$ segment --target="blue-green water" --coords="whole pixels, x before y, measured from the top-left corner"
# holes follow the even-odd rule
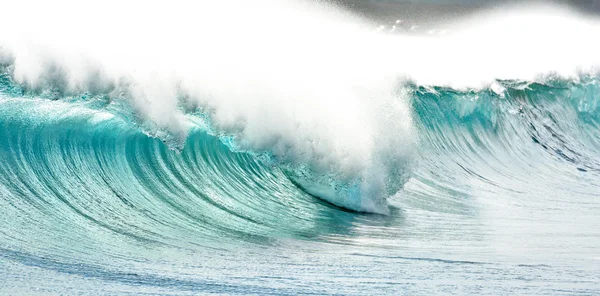
[[[0,295],[449,295],[600,295],[600,53],[600,22],[592,16],[580,14],[567,6],[523,4],[483,11],[440,4],[395,5],[396,1],[372,1],[364,5],[348,1],[274,0],[168,1],[50,1],[24,0],[2,2],[0,20]]]
[[[399,185],[400,191],[387,197],[389,215],[359,213],[340,207],[349,203],[311,195],[299,183],[319,179],[336,192],[353,192],[354,181],[335,180],[277,158],[265,151],[236,150],[235,139],[220,133],[211,125],[210,116],[197,109],[186,111],[192,126],[184,140],[172,137],[168,131],[150,132],[123,99],[105,94],[66,95],[59,92],[32,90],[13,82],[10,74],[3,74],[0,91],[0,294],[178,295],[207,294],[311,294],[315,295],[338,294],[469,294],[594,295],[600,293],[600,84],[595,76],[582,76],[578,81],[549,80],[544,83],[497,81],[494,88],[468,91],[403,84],[413,116],[416,150],[389,182]]]

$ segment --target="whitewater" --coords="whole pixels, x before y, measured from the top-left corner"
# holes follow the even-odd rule
[[[600,293],[600,61],[600,21],[562,6],[537,4],[496,7],[435,25],[435,30],[415,30],[377,23],[335,4],[305,0],[124,2],[24,1],[1,4],[0,31],[0,295],[195,295],[202,294],[317,295],[480,294],[591,295]]]

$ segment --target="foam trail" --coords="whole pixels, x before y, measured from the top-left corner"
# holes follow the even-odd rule
[[[299,178],[318,188],[325,187],[334,191],[326,200],[354,210],[386,213],[385,197],[395,193],[402,185],[415,140],[408,100],[398,91],[400,78],[411,79],[420,84],[478,87],[488,85],[496,79],[532,79],[542,74],[575,75],[581,66],[598,64],[598,43],[582,36],[595,36],[600,30],[594,20],[575,20],[579,16],[554,8],[522,11],[508,18],[499,13],[469,22],[475,30],[457,24],[446,37],[380,34],[363,20],[332,6],[298,1],[216,1],[155,3],[106,1],[89,4],[63,0],[51,3],[26,1],[4,5],[9,12],[0,21],[3,30],[0,37],[4,60],[9,62],[14,79],[29,89],[54,94],[89,92],[106,93],[112,98],[124,97],[151,132],[167,130],[178,139],[185,139],[190,126],[184,112],[197,108],[208,114],[213,128],[223,135],[233,135],[236,149],[266,153],[290,171],[292,178]],[[557,40],[578,45],[556,47]]]

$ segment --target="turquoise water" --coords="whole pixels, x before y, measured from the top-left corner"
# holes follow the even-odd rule
[[[350,203],[365,197],[356,189],[366,180],[319,174],[316,169],[282,159],[266,150],[251,151],[238,148],[235,137],[220,132],[200,108],[185,111],[191,127],[184,140],[145,125],[124,98],[100,93],[65,94],[55,89],[33,89],[14,83],[9,72],[1,76],[0,99],[0,294],[180,295],[203,294],[316,295],[353,294],[479,294],[592,295],[600,293],[600,115],[600,85],[596,76],[583,76],[576,80],[549,80],[545,82],[497,81],[493,87],[475,91],[402,84],[412,112],[416,148],[409,158],[389,162],[401,166],[385,174],[396,190],[385,199],[387,214],[357,213]],[[301,183],[324,185],[335,194],[325,198]]]

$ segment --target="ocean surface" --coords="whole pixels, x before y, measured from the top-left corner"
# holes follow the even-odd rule
[[[174,5],[100,3],[90,7],[67,1],[41,5],[39,11],[24,13],[30,3],[15,4],[0,26],[13,29],[0,32],[0,295],[428,295],[600,295],[600,77],[594,67],[600,64],[600,45],[594,39],[600,31],[597,21],[561,7],[508,8],[425,29],[401,20],[378,25],[338,6],[308,2],[259,0],[251,5],[242,1]],[[239,12],[227,4],[238,4]]]

